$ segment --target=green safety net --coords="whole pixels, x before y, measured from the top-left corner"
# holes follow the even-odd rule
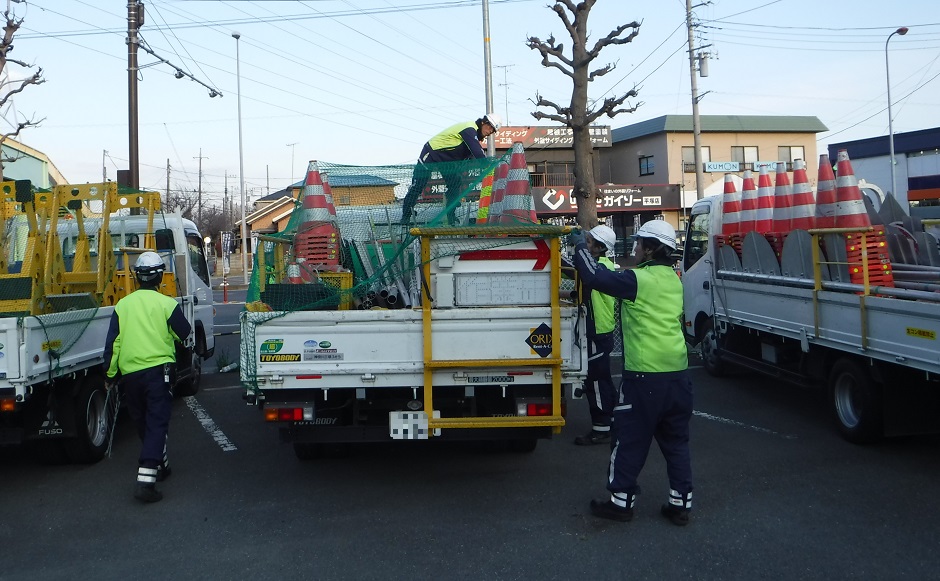
[[[356,166],[311,161],[304,184],[295,194],[294,208],[286,225],[279,228],[274,224],[257,238],[245,309],[263,314],[253,316],[254,320],[279,317],[298,310],[404,309],[419,308],[427,298],[420,268],[424,261],[464,253],[565,235],[565,227],[537,222],[529,185],[529,178],[520,144],[503,157],[437,164]],[[251,325],[242,334],[242,375],[249,388],[256,388],[256,339]],[[422,260],[418,231],[445,233],[446,244],[432,244],[430,256]]]
[[[107,326],[110,311],[102,313],[100,308],[111,306],[137,288],[132,268],[137,256],[145,250],[155,250],[163,256],[168,268],[161,291],[170,296],[178,296],[185,291],[179,287],[185,277],[176,277],[173,236],[169,233],[168,217],[160,212],[160,193],[117,187],[114,183],[73,185],[65,184],[48,189],[34,188],[27,180],[0,182],[0,319],[16,320],[18,326],[40,330],[39,363],[47,362],[50,380],[64,372],[62,362],[72,353],[93,352],[104,344],[102,333],[87,333],[90,324]],[[16,357],[15,345],[5,345],[0,340],[0,351],[5,357]],[[87,344],[92,340],[102,342],[100,346]],[[178,216],[169,219],[181,221]]]

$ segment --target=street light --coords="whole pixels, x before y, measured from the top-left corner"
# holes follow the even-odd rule
[[[242,261],[244,282],[247,286],[249,282],[249,277],[247,251],[247,240],[246,207],[247,203],[244,176],[244,164],[242,130],[241,92],[240,89],[240,66],[239,43],[240,35],[237,31],[231,34],[236,41],[237,102],[238,116],[239,168],[241,203],[241,226],[240,230],[242,243]]]
[[[897,199],[896,181],[896,169],[893,128],[893,122],[891,106],[890,77],[889,72],[888,49],[888,43],[892,37],[896,34],[903,36],[910,30],[906,27],[900,27],[889,35],[886,41],[885,48],[886,73],[888,106],[889,126],[889,144],[890,154],[892,195]]]

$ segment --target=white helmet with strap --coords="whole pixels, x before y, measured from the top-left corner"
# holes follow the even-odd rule
[[[643,224],[634,235],[634,238],[653,238],[658,240],[671,249],[676,251],[677,245],[675,230],[673,227],[663,220],[652,220]]]
[[[487,123],[493,127],[494,131],[498,132],[502,126],[502,121],[499,115],[495,113],[488,113],[483,117],[483,121]]]
[[[608,252],[613,252],[616,244],[616,236],[613,230],[606,225],[600,224],[591,229],[589,233],[591,237],[605,246]]]
[[[139,282],[144,283],[149,283],[159,280],[166,268],[162,258],[156,252],[148,251],[141,254],[138,258],[134,267],[134,271]]]

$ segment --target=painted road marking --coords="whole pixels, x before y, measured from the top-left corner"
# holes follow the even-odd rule
[[[709,420],[746,429],[757,432],[781,437],[781,438],[790,440],[797,439],[796,435],[780,433],[766,428],[750,425],[734,420],[699,411],[693,411],[693,415]]]
[[[228,438],[211,418],[208,413],[193,396],[188,396],[183,398],[188,408],[189,408],[205,430],[221,448],[224,452],[236,451],[237,447]]]

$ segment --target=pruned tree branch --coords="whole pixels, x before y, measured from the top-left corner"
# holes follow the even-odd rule
[[[606,98],[601,106],[595,111],[587,113],[587,122],[590,123],[604,115],[611,117],[621,113],[633,113],[643,102],[636,103],[636,105],[618,109],[628,98],[635,98],[638,94],[637,89],[634,88],[618,98]]]
[[[589,74],[588,81],[593,81],[597,77],[603,76],[607,74],[616,68],[616,63],[610,63],[604,67],[593,71]]]
[[[34,74],[29,77],[18,82],[18,86],[4,94],[0,96],[0,108],[5,106],[12,96],[21,92],[29,85],[38,85],[43,83],[46,81],[42,77],[42,70],[40,67]]]
[[[530,37],[527,41],[527,45],[530,49],[537,50],[542,56],[542,65],[546,67],[552,67],[557,68],[570,77],[573,75],[573,70],[574,65],[573,61],[564,55],[564,44],[556,44],[554,36],[550,35],[544,42],[537,37]],[[549,58],[551,56],[562,62],[560,63],[553,61]],[[568,66],[566,69],[561,63]]]
[[[534,103],[536,107],[548,107],[553,109],[557,112],[555,114],[545,113],[538,111],[532,114],[537,120],[548,119],[556,121],[564,124],[568,124],[570,120],[570,108],[561,107],[561,106],[551,101],[545,99],[537,93],[535,101],[529,100]]]
[[[640,23],[635,21],[631,23],[619,26],[613,30],[605,37],[597,41],[592,49],[588,53],[592,59],[596,57],[605,46],[625,44],[629,43],[638,35],[639,31]],[[618,38],[628,28],[634,29],[627,37]]]

